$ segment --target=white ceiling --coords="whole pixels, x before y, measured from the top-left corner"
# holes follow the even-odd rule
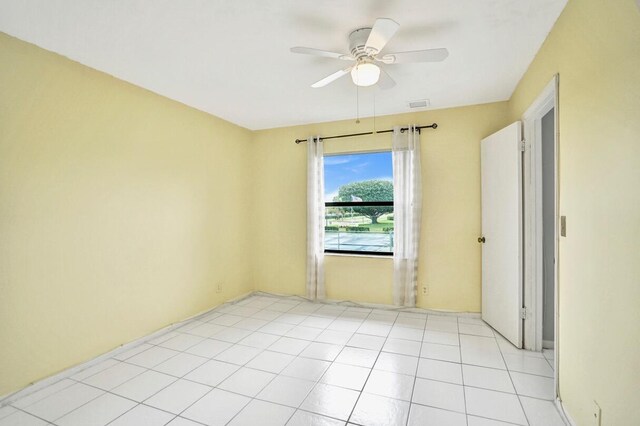
[[[390,17],[402,25],[384,52],[443,47],[449,48],[450,57],[443,63],[393,65],[387,69],[398,85],[386,92],[376,88],[360,88],[360,116],[370,116],[377,115],[408,112],[407,101],[428,98],[432,109],[507,100],[559,15],[567,0],[178,0],[0,0],[0,31],[66,56],[83,64],[250,129],[258,129],[352,118],[356,116],[356,89],[348,76],[323,89],[312,89],[308,85],[345,66],[343,61],[289,53],[291,46],[305,46],[341,52],[348,50],[348,34],[358,27],[371,26],[377,17]]]

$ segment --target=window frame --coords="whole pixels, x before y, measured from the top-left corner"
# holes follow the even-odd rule
[[[394,208],[394,201],[364,201],[348,202],[324,201],[325,210],[329,207],[356,207],[379,206],[389,206]],[[360,255],[366,256],[391,257],[394,255],[393,250],[388,252],[376,251],[346,250],[326,249],[325,247],[324,252],[326,254]],[[370,154],[386,152],[392,152],[389,150],[380,150],[378,151],[352,152],[325,154],[323,157],[330,157],[346,155],[363,154]],[[392,168],[393,166],[393,160],[392,162]]]

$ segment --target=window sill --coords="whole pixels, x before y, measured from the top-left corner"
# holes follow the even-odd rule
[[[383,255],[363,254],[341,253],[325,252],[324,255],[326,256],[345,257],[368,258],[393,260],[393,255]]]

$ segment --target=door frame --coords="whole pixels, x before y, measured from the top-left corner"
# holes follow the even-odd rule
[[[554,376],[557,394],[558,377],[559,339],[559,222],[559,118],[559,76],[556,74],[533,103],[522,116],[525,149],[523,161],[524,197],[524,261],[525,265],[524,278],[524,302],[527,313],[524,326],[525,350],[542,351],[543,313],[543,275],[542,178],[541,120],[553,107],[554,111],[554,186],[555,190],[554,223],[554,339]]]

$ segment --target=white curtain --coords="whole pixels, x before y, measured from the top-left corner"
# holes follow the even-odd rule
[[[324,218],[325,214],[324,197],[323,148],[323,143],[319,137],[309,137],[307,141],[307,263],[306,291],[307,297],[313,300],[318,299],[324,299],[325,295],[324,278]]]
[[[419,130],[412,125],[403,132],[399,126],[394,127],[392,148],[393,156],[394,207],[394,267],[393,290],[394,303],[399,306],[411,307],[415,306],[417,285],[418,255],[420,233],[422,202]]]

